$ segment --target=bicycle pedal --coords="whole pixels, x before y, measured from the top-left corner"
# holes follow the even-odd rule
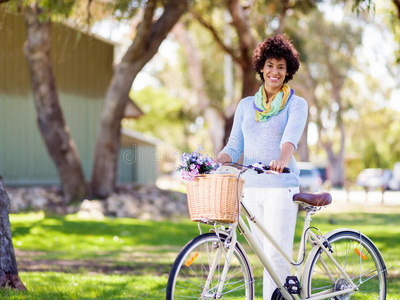
[[[284,286],[290,294],[296,294],[300,295],[301,288],[300,283],[297,277],[295,276],[287,276],[286,281],[286,282],[284,285]]]

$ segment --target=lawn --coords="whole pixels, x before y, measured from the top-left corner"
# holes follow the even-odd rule
[[[14,242],[20,275],[29,292],[6,290],[0,291],[0,299],[164,299],[165,290],[169,269],[175,257],[181,248],[190,239],[198,234],[197,225],[186,219],[182,220],[158,222],[146,220],[109,218],[103,221],[81,220],[74,215],[62,216],[46,216],[43,212],[26,214],[10,215]],[[342,213],[337,207],[333,209],[328,208],[313,216],[312,226],[317,226],[323,233],[341,227],[357,229],[369,236],[381,250],[389,268],[388,299],[400,299],[400,214],[400,207],[365,207],[359,206]],[[262,291],[261,282],[261,267],[255,267],[256,278],[256,298],[261,299]],[[299,215],[298,227],[296,231],[296,242],[300,239],[303,211]],[[202,225],[203,231],[208,231],[208,226]]]

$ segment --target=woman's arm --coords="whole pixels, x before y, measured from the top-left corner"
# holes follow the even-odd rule
[[[232,161],[230,156],[226,153],[219,153],[217,157],[216,162],[224,164],[225,163],[231,163]]]
[[[270,168],[275,171],[282,173],[284,168],[288,166],[292,156],[293,156],[295,149],[294,145],[290,142],[286,142],[282,147],[281,151],[281,155],[279,159],[280,160],[272,160],[270,163]]]
[[[284,167],[287,167],[297,147],[299,141],[304,130],[306,124],[308,112],[308,106],[306,101],[301,98],[297,98],[295,103],[291,103],[289,110],[288,120],[281,141],[281,154],[279,160],[271,160],[270,165],[271,169],[277,171],[281,173]]]

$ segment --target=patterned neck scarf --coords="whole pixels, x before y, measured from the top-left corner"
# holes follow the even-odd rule
[[[256,111],[256,122],[263,122],[267,121],[269,117],[276,115],[281,110],[284,108],[291,95],[294,94],[294,90],[290,88],[289,84],[284,84],[279,92],[272,97],[271,97],[270,101],[266,101],[268,100],[263,84],[260,88],[259,91],[255,94],[255,98],[253,104],[254,108]]]

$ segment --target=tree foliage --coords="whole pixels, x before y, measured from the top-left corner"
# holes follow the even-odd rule
[[[391,169],[396,161],[400,161],[400,142],[398,138],[400,134],[400,125],[398,121],[400,114],[399,112],[382,105],[378,105],[369,99],[364,99],[363,104],[356,107],[357,114],[357,118],[349,118],[348,123],[349,132],[353,138],[351,145],[349,150],[353,153],[358,153],[362,168],[386,168]]]
[[[165,143],[176,146],[180,150],[186,150],[189,148],[188,143],[188,134],[191,130],[190,129],[191,124],[195,123],[195,116],[191,111],[191,107],[187,105],[184,100],[175,96],[169,94],[167,90],[161,88],[158,89],[148,86],[139,91],[132,93],[132,97],[137,105],[141,108],[144,114],[139,120],[133,120],[129,121],[125,120],[124,125],[125,126],[144,133],[149,134],[160,139]]]
[[[336,186],[344,183],[344,163],[345,141],[346,132],[343,117],[345,113],[351,106],[352,96],[345,93],[346,82],[352,79],[349,75],[357,68],[354,53],[355,49],[361,45],[361,28],[349,20],[338,23],[326,20],[321,12],[315,11],[302,18],[301,28],[292,32],[292,36],[296,36],[302,55],[302,66],[297,76],[293,81],[293,87],[309,102],[310,110],[310,120],[317,124],[319,135],[319,141],[325,150],[329,162],[331,179]]]

